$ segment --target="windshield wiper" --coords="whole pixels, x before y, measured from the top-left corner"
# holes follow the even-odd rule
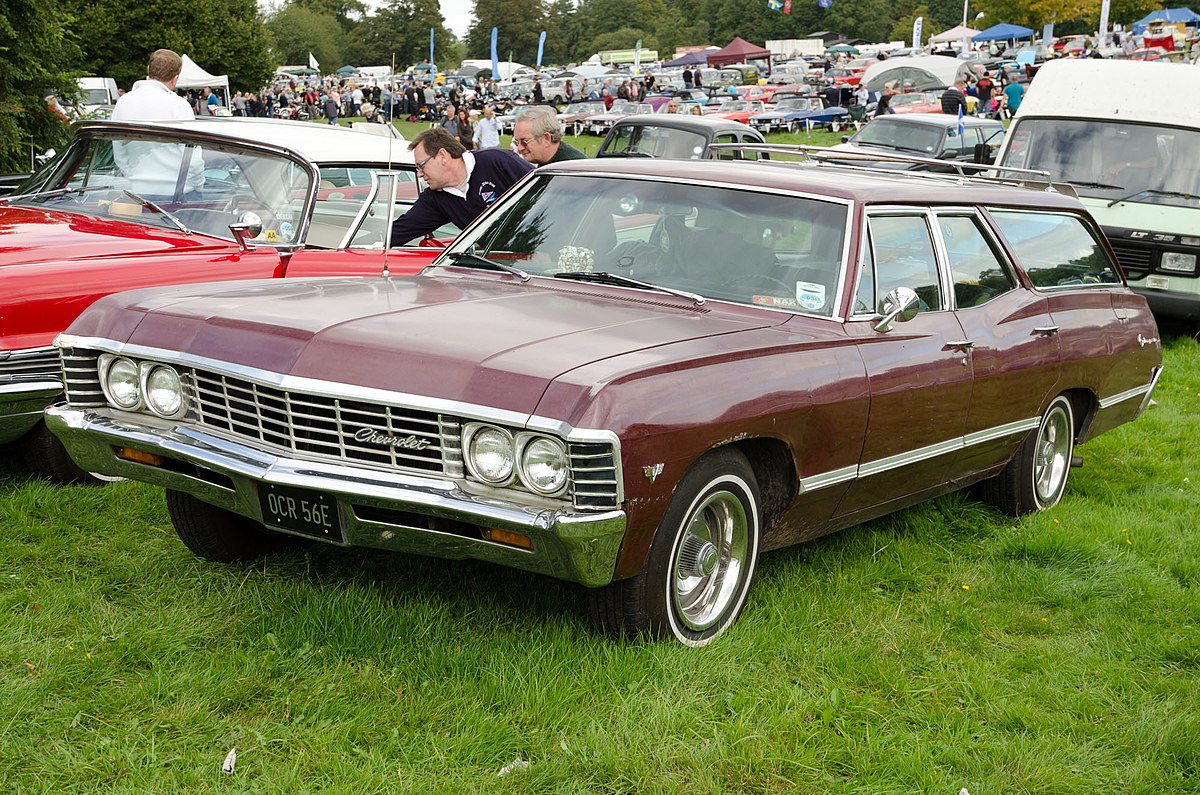
[[[1079,180],[1064,180],[1069,184],[1081,187],[1086,187],[1102,189],[1121,189],[1126,186],[1114,185],[1100,182]]]
[[[83,193],[98,190],[113,190],[115,186],[107,185],[94,185],[92,186],[86,186],[62,188],[23,194],[13,195],[2,197],[3,201],[10,202],[17,199],[38,198],[48,198],[76,193]]]
[[[455,252],[448,255],[449,259],[456,264],[480,267],[505,272],[517,276],[524,282],[530,281],[530,275],[524,271],[510,265],[492,260],[478,254],[467,252]]]
[[[1116,204],[1123,202],[1144,194],[1151,194],[1183,198],[1200,199],[1198,195],[1186,192],[1162,190],[1153,188],[1144,188],[1133,193],[1110,201],[1106,206],[1111,207]]]
[[[609,272],[560,272],[552,274],[554,278],[572,280],[659,291],[689,299],[699,306],[704,304],[706,300],[703,296],[693,293],[638,280],[633,278]]]
[[[192,235],[192,231],[175,216],[154,202],[124,188],[122,192],[129,197],[138,202],[144,207],[148,208],[162,215],[169,220],[182,232],[188,235]]]

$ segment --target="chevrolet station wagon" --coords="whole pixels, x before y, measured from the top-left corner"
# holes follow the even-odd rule
[[[95,476],[77,469],[41,422],[41,411],[62,393],[53,341],[86,306],[107,293],[141,286],[318,274],[380,273],[383,267],[387,201],[376,199],[381,174],[394,174],[396,201],[392,214],[402,213],[417,196],[418,185],[413,157],[404,142],[326,125],[259,119],[211,119],[155,123],[95,122],[78,125],[68,148],[21,186],[17,195],[0,198],[0,444],[17,441],[31,467],[56,479],[92,481]],[[417,272],[440,252],[416,246],[387,253],[394,272]]]
[[[177,534],[194,553],[214,561],[247,561],[289,544],[313,541],[448,558],[476,558],[585,585],[595,626],[614,636],[665,638],[700,647],[726,631],[746,605],[760,556],[969,485],[1000,510],[1015,515],[1055,506],[1064,494],[1078,444],[1138,416],[1149,403],[1162,366],[1157,328],[1143,298],[1128,289],[1107,242],[1078,200],[1044,182],[1035,188],[954,175],[893,173],[811,163],[641,160],[579,160],[534,171],[457,239],[433,265],[415,276],[258,281],[142,289],[100,299],[59,338],[67,401],[48,410],[48,422],[83,469],[162,485]]]

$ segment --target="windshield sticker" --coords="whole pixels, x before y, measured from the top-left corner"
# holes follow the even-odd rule
[[[825,304],[826,300],[826,290],[825,285],[819,283],[803,282],[796,282],[796,301],[802,308],[812,311],[820,310]]]
[[[263,234],[266,242],[279,242],[277,231],[274,229],[266,229]]]
[[[295,239],[295,227],[291,222],[285,221],[280,224],[279,233],[283,241],[289,243]]]
[[[594,251],[585,247],[571,246],[564,246],[559,250],[557,263],[559,272],[591,272],[594,264]]]

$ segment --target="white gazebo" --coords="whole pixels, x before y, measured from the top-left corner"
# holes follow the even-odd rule
[[[179,89],[200,88],[208,87],[215,89],[224,89],[224,104],[226,108],[230,108],[229,80],[227,75],[214,75],[208,72],[193,61],[188,55],[184,54],[182,58],[183,63],[179,78],[175,87]]]
[[[981,31],[960,25],[931,37],[929,43],[949,43],[960,42],[965,39],[969,40]]]

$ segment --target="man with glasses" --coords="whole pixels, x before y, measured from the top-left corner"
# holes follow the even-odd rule
[[[517,153],[527,161],[536,165],[587,158],[585,154],[562,140],[563,136],[562,129],[555,110],[552,106],[526,106],[517,114],[513,134],[513,144]]]
[[[401,246],[434,230],[450,222],[462,230],[533,167],[507,149],[484,149],[474,153],[467,151],[459,140],[440,126],[420,132],[408,146],[414,155],[417,171],[427,185],[411,208],[393,222],[391,244]]]

